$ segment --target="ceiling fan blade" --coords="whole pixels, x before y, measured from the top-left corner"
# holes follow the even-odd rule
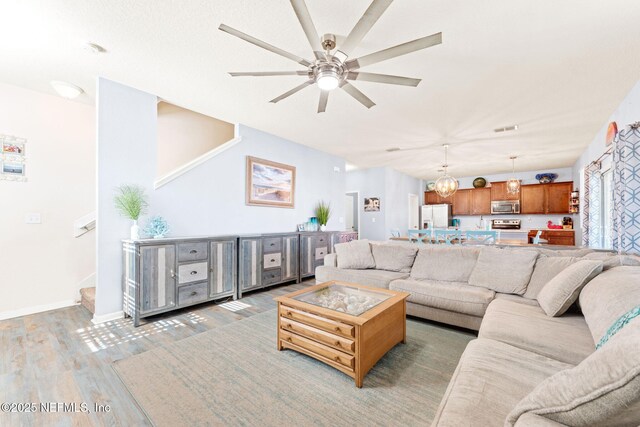
[[[421,79],[411,78],[399,76],[374,73],[360,72],[356,72],[352,71],[347,74],[347,80],[357,80],[389,84],[411,86],[416,87],[421,81]]]
[[[310,72],[306,71],[259,71],[257,72],[229,72],[230,75],[234,77],[243,76],[289,76],[293,75],[302,76],[308,76]]]
[[[291,0],[292,6],[310,44],[316,58],[317,59],[323,59],[324,57],[323,49],[316,29],[304,0]]]
[[[311,79],[307,81],[286,92],[283,94],[275,98],[268,102],[275,103],[276,103],[288,97],[297,92],[314,83],[314,79]]]
[[[327,104],[329,93],[329,91],[326,91],[322,90],[320,94],[320,96],[318,108],[318,113],[325,112]]]
[[[340,47],[340,51],[349,54],[354,49],[355,49],[392,2],[394,0],[373,0],[371,4],[349,34],[344,42]]]
[[[346,92],[353,97],[367,108],[370,108],[376,105],[372,100],[365,95],[353,85],[345,81],[339,86]]]
[[[310,66],[310,62],[298,56],[283,50],[240,31],[230,27],[222,23],[219,27],[220,30],[228,33],[246,41],[267,50],[292,60],[306,67]]]
[[[369,65],[387,60],[442,43],[442,33],[438,33],[418,39],[388,48],[362,57],[347,61],[345,64],[349,70],[354,70]]]

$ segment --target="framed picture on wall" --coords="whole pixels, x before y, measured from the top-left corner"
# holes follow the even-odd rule
[[[293,208],[294,204],[296,169],[295,167],[263,159],[247,156],[246,185],[246,204],[254,206],[266,206],[286,208]]]
[[[367,212],[376,212],[380,211],[380,199],[377,197],[372,197],[370,198],[365,198],[364,201],[364,211]]]

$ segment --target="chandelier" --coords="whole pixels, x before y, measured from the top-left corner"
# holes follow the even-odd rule
[[[516,156],[511,156],[510,158],[512,161],[512,178],[508,180],[506,185],[508,194],[512,194],[514,195],[519,193],[520,189],[520,180],[516,179],[515,176],[515,162]]]
[[[448,144],[443,145],[445,152],[445,162],[443,166],[444,172],[442,176],[436,181],[435,186],[435,190],[437,194],[444,198],[446,198],[452,195],[457,191],[458,187],[458,181],[447,173],[448,163]]]

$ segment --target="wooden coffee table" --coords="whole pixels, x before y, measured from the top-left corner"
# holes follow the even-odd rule
[[[357,387],[362,387],[364,377],[380,358],[397,344],[406,342],[406,300],[408,293],[341,282],[330,281],[275,298],[278,304],[278,327],[277,346],[278,350],[291,349],[315,358],[354,378]]]

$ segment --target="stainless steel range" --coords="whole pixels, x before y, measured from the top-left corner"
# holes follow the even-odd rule
[[[519,230],[521,227],[521,219],[495,219],[491,221],[491,228],[498,230]]]

